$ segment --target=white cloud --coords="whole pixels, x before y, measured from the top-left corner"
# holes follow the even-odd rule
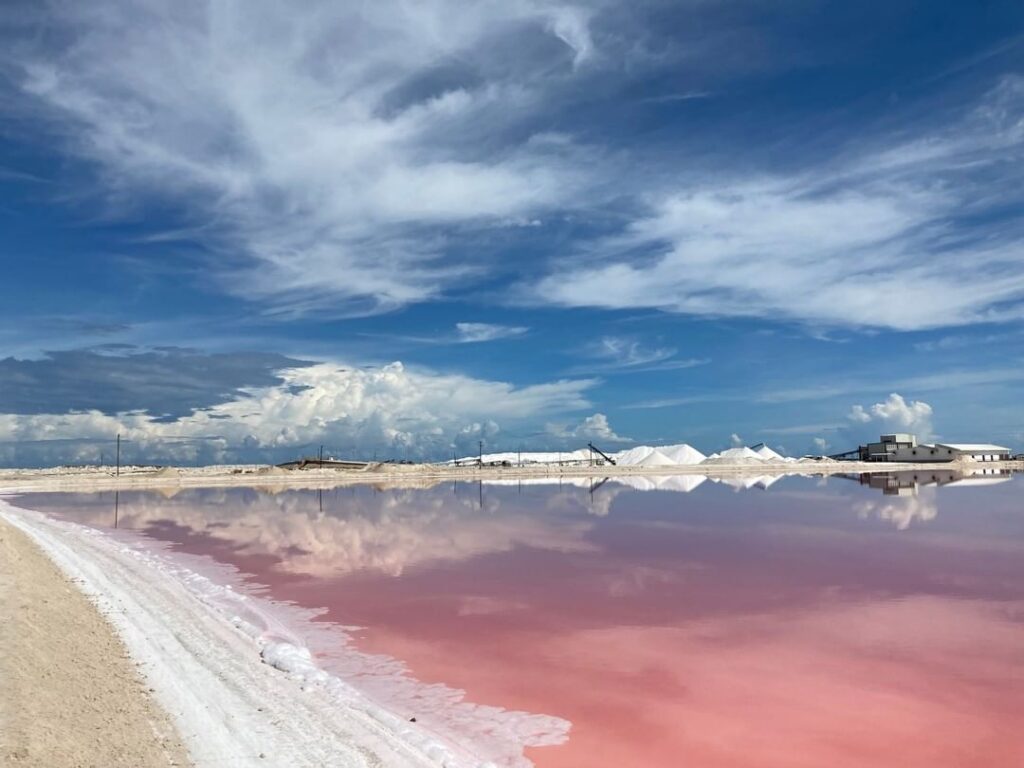
[[[933,409],[928,403],[921,401],[906,401],[904,397],[897,393],[892,393],[884,402],[874,404],[867,409],[860,405],[854,405],[848,415],[849,421],[861,425],[873,423],[879,425],[882,431],[896,431],[913,433],[923,440],[929,439],[933,432],[932,423]]]
[[[144,530],[162,519],[191,532],[231,542],[240,554],[271,558],[277,571],[327,578],[363,571],[376,571],[398,577],[411,567],[428,563],[461,561],[484,554],[507,551],[519,546],[558,551],[585,551],[593,547],[585,541],[592,524],[579,515],[581,500],[563,493],[563,503],[569,506],[568,514],[524,514],[520,507],[503,505],[501,492],[488,492],[483,511],[478,508],[476,493],[453,498],[447,487],[444,492],[419,491],[415,494],[399,490],[344,499],[345,515],[322,514],[314,497],[301,493],[274,495],[255,493],[242,505],[228,493],[205,491],[200,506],[191,492],[169,499],[142,496],[122,506],[120,522],[124,528]],[[79,521],[105,524],[110,512],[105,503],[86,507]]]
[[[530,329],[520,326],[510,326],[486,323],[472,322],[458,322],[455,327],[459,341],[465,343],[483,342],[524,335]]]
[[[221,255],[213,272],[224,289],[248,298],[262,299],[284,311],[370,312],[426,299],[484,269],[481,265],[440,258],[448,245],[442,228],[503,226],[567,204],[578,191],[586,169],[570,139],[510,131],[541,105],[546,82],[567,78],[594,53],[587,10],[572,3],[538,3],[531,0],[486,0],[468,5],[450,0],[410,3],[392,0],[358,4],[311,0],[300,11],[271,2],[170,4],[156,1],[100,0],[86,4],[54,1],[45,15],[48,34],[24,36],[1,55],[48,123],[62,133],[71,152],[98,165],[113,204],[121,206],[141,195],[170,200],[190,222],[187,232]],[[546,37],[563,41],[566,48],[503,67],[491,58],[499,45],[510,51],[528,49],[523,43]]]
[[[732,433],[730,436],[730,443],[732,447],[744,447],[744,442],[741,436],[736,433]]]
[[[595,413],[574,426],[569,426],[551,423],[547,425],[547,434],[560,440],[572,442],[586,440],[602,441],[608,443],[620,443],[633,442],[630,438],[619,436],[612,428],[605,414]]]
[[[1024,270],[1016,223],[994,230],[958,225],[956,220],[1013,206],[1020,174],[1010,170],[1005,159],[1024,150],[1019,118],[1024,106],[1024,79],[1008,78],[968,119],[924,140],[857,154],[828,166],[787,176],[722,179],[721,175],[650,190],[646,196],[648,213],[632,222],[623,233],[587,247],[585,264],[574,254],[529,290],[559,305],[616,308],[652,308],[697,315],[765,316],[827,326],[877,327],[912,330],[1022,317]]]
[[[696,367],[707,364],[710,360],[703,358],[677,358],[678,350],[674,347],[663,345],[653,345],[632,336],[614,336],[608,335],[595,340],[584,347],[581,353],[596,362],[589,363],[574,370],[615,373],[646,372],[656,371],[679,370]]]
[[[277,455],[321,443],[367,459],[376,450],[385,455],[443,457],[454,447],[475,446],[475,441],[484,437],[494,438],[503,428],[589,407],[585,393],[596,382],[592,379],[566,380],[523,387],[464,376],[409,369],[397,362],[375,369],[347,368],[329,362],[281,371],[282,384],[248,390],[248,394],[172,422],[159,422],[143,412],[109,415],[97,411],[28,415],[0,414],[0,441],[108,440],[118,431],[143,456],[149,443],[161,451],[161,457],[182,460],[224,460],[245,456]],[[69,451],[80,461],[96,461],[101,449],[90,443],[77,448],[51,443],[50,449]]]
[[[848,415],[849,420],[858,423],[868,423],[872,420],[872,416],[865,410],[863,406],[858,404],[853,406],[850,413]]]
[[[51,129],[60,132],[69,151],[102,170],[99,184],[113,206],[154,199],[172,205],[183,220],[180,231],[211,252],[210,278],[222,289],[285,314],[375,312],[436,298],[447,290],[492,277],[496,269],[478,246],[490,232],[582,211],[609,225],[603,206],[611,199],[632,218],[621,234],[569,251],[516,299],[575,307],[648,308],[707,316],[771,317],[814,325],[823,335],[836,326],[919,329],[1024,317],[1024,274],[1019,223],[1002,224],[995,214],[1019,208],[1024,78],[1008,77],[962,120],[946,127],[924,126],[915,141],[889,137],[791,174],[731,173],[717,161],[713,174],[680,165],[643,146],[613,152],[612,143],[584,145],[570,134],[547,132],[580,79],[615,55],[615,76],[657,65],[641,24],[619,9],[620,37],[595,18],[614,4],[509,0],[347,3],[307,0],[301,10],[264,0],[243,3],[100,0],[84,3],[54,1],[32,18],[43,26],[0,51],[0,62]]]
[[[922,487],[915,490],[914,495],[899,497],[886,497],[882,500],[865,500],[857,503],[853,510],[863,519],[875,518],[891,523],[899,530],[906,530],[913,524],[932,522],[938,515],[936,491],[934,487]]]
[[[830,445],[826,439],[822,437],[815,437],[813,440],[813,444],[819,453],[824,454],[830,447]]]

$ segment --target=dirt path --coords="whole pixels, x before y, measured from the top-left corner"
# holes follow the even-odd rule
[[[95,607],[24,534],[0,519],[0,764],[14,768],[159,768],[191,765],[167,715],[155,704],[121,642]]]

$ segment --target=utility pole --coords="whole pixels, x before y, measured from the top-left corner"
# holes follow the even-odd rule
[[[480,466],[483,467],[482,456],[482,450],[483,442],[481,439],[478,443],[478,461]]]
[[[117,433],[116,440],[116,476],[119,476],[120,464],[120,444],[121,440],[120,433]]]
[[[319,467],[322,471],[323,465],[323,445],[320,445],[319,450]]]
[[[522,452],[522,445],[519,446],[518,455],[518,465],[521,469],[522,465],[522,460],[521,456]]]

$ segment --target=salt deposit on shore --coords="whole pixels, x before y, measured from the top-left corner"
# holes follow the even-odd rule
[[[689,466],[698,464],[705,459],[705,455],[686,443],[661,446],[642,445],[609,454],[617,466]],[[498,464],[506,462],[515,465],[561,465],[577,463],[603,462],[602,455],[586,448],[563,452],[511,452],[489,453],[478,456],[467,456],[448,463],[459,465],[471,465],[480,461],[486,464]]]
[[[29,536],[95,602],[110,621],[141,670],[161,707],[171,716],[196,768],[243,766],[369,768],[373,766],[484,768],[528,766],[523,748],[558,743],[565,739],[569,724],[556,718],[471,705],[462,714],[471,733],[474,717],[484,723],[480,738],[491,739],[478,750],[470,743],[449,743],[410,719],[408,713],[389,712],[340,679],[318,669],[308,651],[256,596],[247,596],[130,540],[14,507],[0,500],[0,517]],[[437,686],[424,686],[423,707],[429,707],[430,691],[448,699],[459,694]]]

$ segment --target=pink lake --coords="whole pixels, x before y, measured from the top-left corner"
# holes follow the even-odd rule
[[[1020,478],[960,478],[941,472],[926,476],[783,478],[727,484],[691,477],[581,485],[445,485],[423,490],[354,489],[268,492],[246,489],[117,494],[116,525],[165,543],[178,553],[208,557],[237,568],[246,586],[277,603],[319,610],[315,648],[323,665],[389,703],[387,689],[346,662],[349,650],[401,660],[408,678],[464,691],[467,702],[505,710],[551,716],[571,725],[562,744],[526,748],[528,761],[547,768],[693,766],[701,768],[996,768],[1024,766],[1024,486]],[[42,494],[22,497],[16,503],[92,526],[115,526],[115,494]],[[429,725],[438,712],[406,712]]]

